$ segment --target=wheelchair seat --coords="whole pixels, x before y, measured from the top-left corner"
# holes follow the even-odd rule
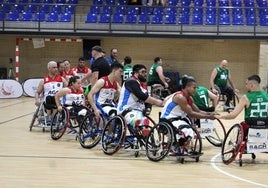
[[[268,129],[268,117],[266,118],[252,117],[254,118],[249,118],[245,119],[246,124],[248,124],[250,128],[261,129]]]

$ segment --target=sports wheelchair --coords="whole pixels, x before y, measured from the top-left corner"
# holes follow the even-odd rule
[[[68,134],[75,134],[77,139],[78,130],[77,132],[77,129],[83,120],[86,115],[92,113],[92,110],[85,106],[66,106],[68,107],[63,106],[61,111],[57,111],[55,115],[53,116],[52,121],[50,132],[51,133],[51,137],[53,140],[57,140],[61,138],[64,134],[66,132],[67,128],[69,129]],[[79,112],[76,110],[79,109]],[[78,107],[77,109],[74,107]]]
[[[148,158],[152,161],[159,161],[165,158],[170,152],[172,148],[177,152],[169,155],[176,157],[179,162],[184,163],[184,159],[187,157],[193,158],[197,163],[199,160],[199,158],[202,154],[202,141],[198,131],[194,126],[190,127],[193,131],[194,135],[191,139],[187,138],[184,133],[181,129],[186,127],[185,126],[189,129],[189,125],[180,125],[180,129],[175,128],[172,124],[170,120],[160,119],[160,122],[153,127],[150,132],[147,138],[146,143],[146,154]]]
[[[163,100],[165,98],[172,93],[171,92],[169,89],[166,89],[162,86],[164,85],[158,84],[153,84],[151,87],[150,85],[151,89],[151,96],[155,98]]]
[[[256,158],[255,152],[256,153],[268,152],[268,137],[267,139],[268,131],[268,118],[249,118],[244,122],[239,123],[241,124],[236,124],[231,127],[228,132],[223,142],[222,150],[221,151],[221,155],[223,163],[227,165],[231,163],[235,160],[238,155],[239,157],[239,166],[242,166],[242,154],[251,154],[252,159]]]
[[[129,124],[127,124],[124,115],[132,110],[126,110],[126,111],[121,114],[122,115],[117,115],[110,119],[105,126],[101,137],[102,147],[103,152],[106,154],[111,155],[115,153],[122,148],[126,151],[134,151],[135,155],[135,157],[138,157],[140,151],[145,150],[145,144],[147,135],[150,130],[155,124],[155,122],[148,115],[144,115],[143,121],[139,120],[135,120],[135,127],[133,127]]]
[[[217,147],[221,147],[224,139],[226,135],[226,131],[224,126],[222,122],[218,119],[213,120],[207,119],[197,119],[195,122],[196,128],[198,131],[202,139],[206,138],[207,141],[211,144]]]
[[[43,132],[45,132],[46,128],[50,128],[50,125],[47,124],[47,116],[44,102],[40,102],[40,103],[41,104],[37,105],[32,118],[30,123],[29,130],[32,131],[33,127],[37,127],[42,128]]]
[[[239,103],[239,98],[238,94],[234,91],[233,90],[234,94],[231,101],[230,102],[230,106],[229,108],[225,108],[224,102],[223,105],[222,105],[223,107],[223,111],[225,111],[229,113],[233,110],[234,110],[235,106]],[[226,92],[221,92],[220,88],[216,85],[215,84],[215,88],[218,92],[219,96],[219,101],[225,102],[226,100]]]

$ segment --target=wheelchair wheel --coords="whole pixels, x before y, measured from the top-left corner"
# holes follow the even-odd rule
[[[224,139],[226,135],[226,131],[224,126],[220,120],[218,119],[217,118],[214,122],[214,124],[215,122],[214,127],[212,131],[212,134],[208,136],[206,136],[206,138],[208,141],[208,142],[217,147],[221,147]]]
[[[227,133],[227,134],[223,142],[222,151],[221,150],[222,159],[223,163],[227,165],[234,161],[240,150],[241,145],[244,136],[242,127],[238,124],[236,124],[232,126]]]
[[[69,124],[69,113],[65,106],[60,113],[59,111],[53,116],[52,121],[50,132],[51,133],[51,137],[53,140],[57,140],[61,138],[65,132]]]
[[[199,160],[199,158],[202,154],[202,139],[198,131],[196,130],[198,129],[192,128],[194,132],[194,138],[191,139],[190,144],[188,148],[188,154],[194,156],[191,158],[194,158],[197,163]]]
[[[43,124],[43,132],[45,131],[45,127],[44,129],[45,123],[45,116],[44,112],[43,105],[41,102],[38,106],[37,105],[31,121],[29,128],[30,131],[32,131],[32,128],[35,127],[39,126],[40,128]]]
[[[37,107],[36,105],[36,109],[33,115],[30,125],[29,130],[32,131],[32,127],[34,126],[37,121],[38,123],[38,118],[40,113],[42,112],[40,112],[41,106],[41,102]]]
[[[102,145],[102,149],[105,154],[111,155],[115,153],[120,149],[123,144],[125,140],[126,132],[126,127],[124,118],[121,116],[115,116],[109,120],[105,126],[103,130],[103,132],[101,138]]]
[[[146,154],[148,158],[152,161],[159,161],[166,157],[167,153],[168,154],[173,143],[173,133],[172,129],[168,123],[166,122],[160,122],[153,127],[149,133],[149,134],[146,140]]]
[[[97,119],[94,114],[94,112],[90,112],[92,113],[87,114],[83,121],[82,122],[79,126],[79,133],[78,138],[80,145],[84,148],[90,149],[94,147],[100,142],[101,138],[101,132],[104,126],[104,120],[102,116],[101,117],[100,119]]]

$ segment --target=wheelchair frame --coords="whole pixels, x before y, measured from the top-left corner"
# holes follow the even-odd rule
[[[183,138],[185,137],[184,133],[180,130],[177,130],[172,124],[169,120],[162,119],[161,121],[152,128],[147,138],[146,143],[146,154],[149,159],[156,162],[161,160],[165,158],[169,153],[170,151],[172,146],[177,148],[175,149],[177,149],[182,146],[179,146],[179,140],[177,140],[177,136],[179,138]],[[185,155],[184,152],[187,148],[183,146],[182,150],[178,150],[178,152],[175,156],[179,162],[184,163],[184,159],[188,157],[193,159],[197,162],[199,161],[199,157],[203,154],[202,151],[202,141],[199,133],[196,128],[195,129],[192,125],[191,127],[194,132],[195,136],[191,140],[189,155]]]
[[[135,155],[135,157],[138,157],[140,151],[145,150],[146,139],[147,138],[142,135],[141,130],[137,130],[135,129],[131,126],[126,124],[125,118],[121,115],[116,115],[108,121],[103,130],[102,137],[101,136],[102,145],[102,149],[104,153],[108,155],[112,155],[114,154],[122,148],[126,151],[134,151]],[[150,124],[148,128],[151,129],[155,124],[154,120],[149,117],[148,115],[143,116],[149,119]]]
[[[66,132],[67,128],[70,128],[70,132],[72,132],[76,134],[76,139],[78,136],[78,131],[76,130],[80,125],[78,121],[77,123],[77,114],[73,115],[69,113],[71,112],[67,109],[69,108],[64,106],[63,105],[61,113],[60,111],[57,111],[55,115],[53,116],[52,121],[51,130],[50,128],[51,137],[53,140],[57,140],[61,138],[64,134]],[[82,107],[87,110],[87,114],[91,113],[91,111],[88,107],[84,106]],[[85,117],[84,117],[82,121],[81,121],[82,123]]]
[[[229,130],[224,140],[221,152],[221,155],[223,163],[227,165],[235,161],[236,157],[239,156],[238,161],[240,167],[243,164],[242,157],[243,154],[251,154],[251,158],[255,160],[256,156],[254,153],[249,153],[247,152],[247,148],[248,136],[243,133],[247,133],[250,127],[250,125],[244,122],[242,122],[238,124],[234,124]],[[263,129],[267,129],[267,126],[266,128]]]
[[[50,128],[51,127],[47,125],[46,118],[46,113],[45,108],[43,100],[39,105],[37,105],[32,118],[29,128],[29,129],[31,132],[33,127],[38,127],[42,128],[42,129],[44,133],[46,128]]]
[[[153,84],[151,87],[150,85],[151,89],[151,96],[158,99],[163,99],[172,93],[170,91],[169,89],[165,89],[161,84]],[[163,95],[164,93],[165,91],[167,95]]]

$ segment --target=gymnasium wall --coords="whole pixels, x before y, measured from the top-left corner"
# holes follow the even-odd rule
[[[100,40],[102,46],[108,55],[112,47],[118,48],[120,61],[123,61],[124,56],[129,55],[133,58],[133,64],[140,63],[144,64],[149,68],[153,61],[154,57],[159,56],[163,58],[163,66],[165,71],[178,71],[181,75],[186,74],[194,76],[199,84],[209,87],[209,80],[212,69],[219,64],[222,59],[228,59],[232,77],[236,86],[241,92],[245,93],[245,80],[248,75],[259,73],[260,46],[260,42],[255,40],[201,40],[179,39],[134,38],[107,38],[86,38],[92,40]],[[78,58],[83,55],[83,42],[45,42],[45,48],[33,48],[33,41],[23,41],[21,40],[19,44],[20,56],[20,73],[19,82],[31,77],[40,77],[46,74],[46,65],[48,61],[52,60],[56,61],[66,59],[70,59],[73,66],[77,64]],[[0,36],[0,45],[3,50],[0,51],[0,67],[9,67],[8,61],[11,56],[15,61],[15,51],[16,37]],[[262,84],[267,84],[265,80]]]

